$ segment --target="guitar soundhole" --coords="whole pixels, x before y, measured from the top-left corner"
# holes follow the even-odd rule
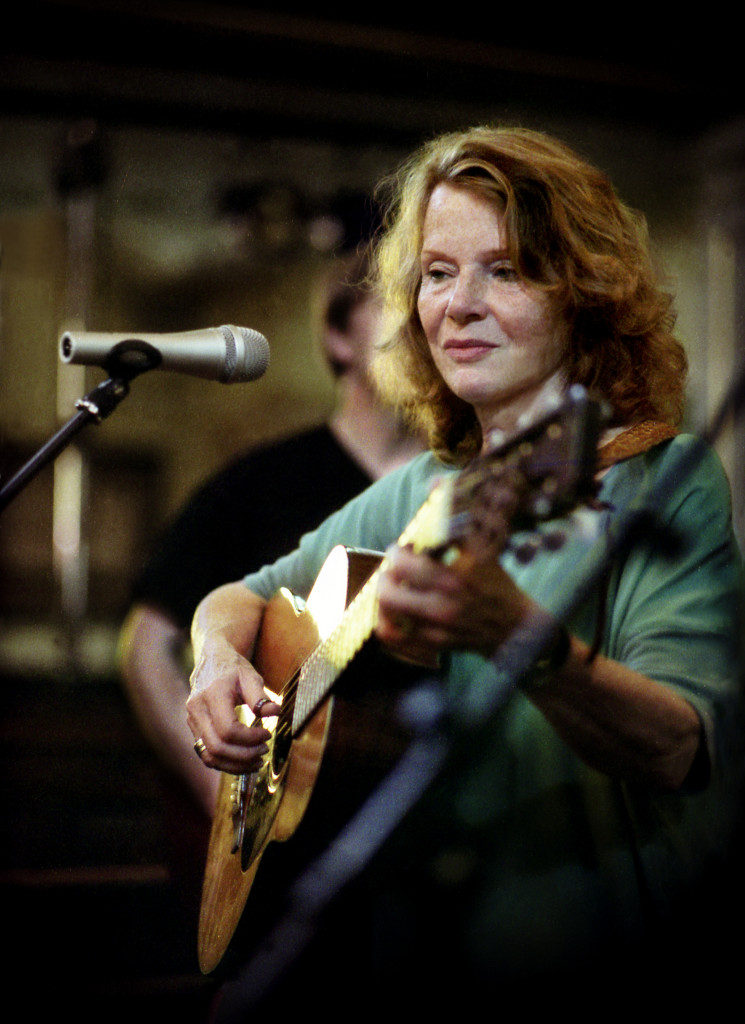
[[[272,738],[270,758],[272,776],[278,778],[286,764],[290,753],[292,742],[292,725],[295,708],[295,700],[299,679],[299,671],[284,685],[282,704]]]
[[[272,773],[275,777],[280,775],[287,761],[290,751],[292,739],[291,726],[291,722],[288,717],[281,713],[278,722],[274,732],[271,753],[271,761]]]

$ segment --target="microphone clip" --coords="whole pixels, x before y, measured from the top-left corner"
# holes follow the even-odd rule
[[[158,367],[162,362],[162,355],[157,348],[148,342],[140,339],[128,339],[119,342],[112,348],[103,365],[106,371],[112,378],[130,381],[141,374]]]

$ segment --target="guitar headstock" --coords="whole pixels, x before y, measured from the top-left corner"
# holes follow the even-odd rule
[[[450,542],[472,550],[477,557],[502,551],[512,533],[564,515],[582,503],[592,501],[598,492],[595,478],[598,440],[605,413],[601,403],[589,397],[584,388],[574,386],[561,403],[527,427],[508,437],[495,438],[491,449],[474,460],[457,476],[451,498]]]

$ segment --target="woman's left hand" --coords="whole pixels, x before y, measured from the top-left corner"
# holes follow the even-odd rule
[[[428,665],[440,653],[446,650],[470,650],[491,656],[506,637],[531,609],[531,602],[495,560],[482,565],[464,554],[449,566],[424,553],[416,553],[410,548],[392,547],[387,553],[379,584],[379,611],[376,635],[395,655]]]

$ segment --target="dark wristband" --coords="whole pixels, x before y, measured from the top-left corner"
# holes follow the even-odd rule
[[[571,637],[565,626],[561,623],[557,623],[549,644],[522,679],[520,683],[520,689],[524,692],[529,694],[543,688],[546,684],[567,662],[571,647]]]

